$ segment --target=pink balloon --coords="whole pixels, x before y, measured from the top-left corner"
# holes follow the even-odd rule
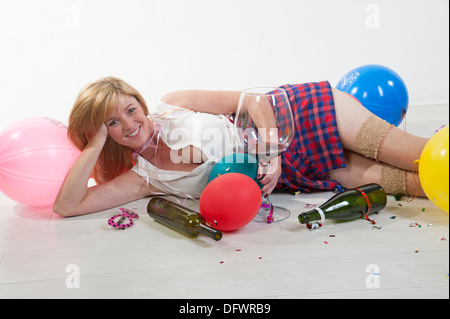
[[[12,124],[0,133],[0,191],[13,200],[25,204],[33,206],[45,206],[53,204],[64,179],[68,171],[81,152],[70,143],[67,134],[67,127],[61,122],[47,118],[30,118]]]

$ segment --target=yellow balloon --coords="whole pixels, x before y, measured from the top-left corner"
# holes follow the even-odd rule
[[[449,126],[446,126],[438,131],[426,144],[422,152],[419,162],[419,178],[423,189],[429,199],[437,206],[448,213],[449,211]]]

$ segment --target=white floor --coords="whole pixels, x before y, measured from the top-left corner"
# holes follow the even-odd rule
[[[113,209],[86,216],[63,219],[49,209],[38,209],[17,204],[0,193],[0,298],[281,298],[449,298],[449,216],[426,199],[417,199],[409,203],[389,198],[387,207],[375,217],[380,230],[363,219],[345,223],[327,222],[323,229],[311,231],[297,222],[298,213],[307,210],[306,204],[321,204],[334,193],[318,193],[310,195],[275,194],[270,197],[272,201],[291,210],[290,219],[272,224],[251,223],[238,231],[226,233],[221,241],[215,242],[205,237],[189,239],[153,221],[146,213],[147,200],[143,199],[124,206],[140,214],[140,218],[133,227],[124,231],[112,229],[106,221],[120,210]],[[436,129],[449,124],[448,105],[409,107],[406,130],[421,136],[431,136]],[[191,202],[190,206],[195,207],[197,203]]]

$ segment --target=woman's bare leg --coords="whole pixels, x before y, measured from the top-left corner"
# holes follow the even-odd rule
[[[376,183],[381,185],[386,188],[384,184],[386,180],[383,175],[389,167],[384,164],[380,163],[356,153],[348,150],[344,150],[344,154],[346,159],[347,164],[346,168],[339,169],[327,172],[331,179],[338,180],[344,188],[352,188],[371,183]],[[417,173],[414,181],[413,172],[406,172],[406,194],[415,194],[421,197],[427,197],[418,183],[418,178]]]
[[[345,152],[347,167],[342,169],[329,172],[330,177],[339,181],[343,187],[348,188],[373,182],[382,185],[388,193],[415,194],[419,196],[425,196],[417,176],[415,182],[413,172],[416,167],[414,161],[420,158],[423,148],[428,140],[405,132],[375,116],[355,99],[346,93],[334,89],[333,91],[338,128]]]
[[[398,168],[411,171],[414,169],[414,161],[420,158],[423,149],[428,139],[412,135],[394,126],[392,126],[381,140],[378,146],[377,155],[377,160]],[[339,132],[344,148],[348,149],[352,151],[357,151],[355,145],[359,131],[367,119],[373,115],[370,111],[363,107],[359,102],[349,95],[336,89],[333,89],[337,122]]]

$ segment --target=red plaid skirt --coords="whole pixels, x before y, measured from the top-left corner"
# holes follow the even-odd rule
[[[342,143],[338,131],[334,105],[334,99],[329,81],[320,82],[281,86],[286,92],[290,101],[294,116],[295,132],[294,139],[289,149],[282,154],[282,172],[277,185],[278,190],[300,191],[308,193],[317,190],[333,190],[339,185],[339,181],[331,180],[325,172],[346,167]]]

